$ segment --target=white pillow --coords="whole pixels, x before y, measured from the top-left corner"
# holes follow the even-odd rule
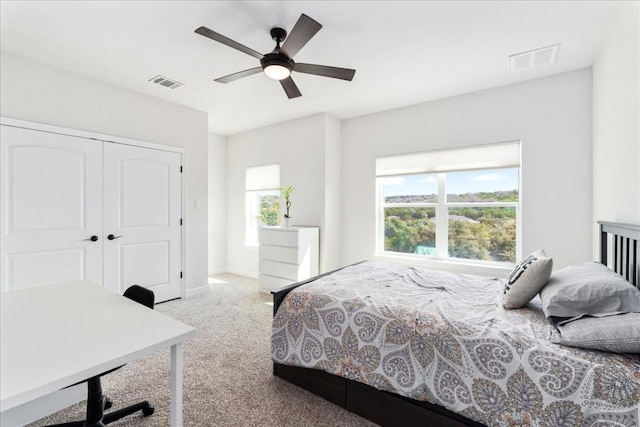
[[[512,270],[505,283],[503,301],[504,308],[509,309],[513,309],[522,307],[532,300],[535,296],[545,285],[549,279],[553,268],[553,259],[547,256],[543,250],[537,250],[525,258]]]
[[[620,353],[640,353],[640,313],[628,313],[603,317],[585,317],[560,325],[552,326],[551,342],[568,346]]]
[[[542,308],[547,318],[551,318],[558,324],[574,320],[586,315],[598,317],[634,312],[640,312],[640,290],[603,264],[591,261],[569,266],[553,272],[548,284],[540,293]]]

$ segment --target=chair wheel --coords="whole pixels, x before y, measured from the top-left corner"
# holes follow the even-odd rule
[[[153,414],[155,410],[154,406],[152,405],[148,405],[148,407],[143,408],[142,411],[145,416],[149,416]]]
[[[106,397],[105,400],[104,408],[105,410],[110,409],[113,405],[113,401],[109,398]]]

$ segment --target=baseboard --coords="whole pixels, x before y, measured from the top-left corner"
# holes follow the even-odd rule
[[[219,267],[209,271],[208,275],[210,276],[215,275],[222,274],[227,272],[227,269],[224,267]]]
[[[226,272],[238,275],[252,278],[257,279],[259,278],[258,272],[242,270],[240,269],[231,268],[227,267]]]
[[[187,299],[209,294],[211,291],[209,285],[204,285],[206,286],[202,286],[192,289],[187,289],[186,293],[186,297]]]

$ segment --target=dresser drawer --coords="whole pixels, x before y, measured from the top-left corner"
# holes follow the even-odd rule
[[[265,260],[270,260],[294,264],[298,264],[302,261],[303,251],[299,251],[298,248],[292,248],[280,246],[265,245],[261,243],[259,247],[259,258]]]
[[[259,238],[260,244],[272,245],[297,248],[299,245],[299,234],[297,230],[293,229],[288,230],[284,229],[275,229],[261,228],[259,231]]]
[[[263,291],[268,292],[287,286],[296,282],[291,280],[275,277],[263,274],[259,274],[259,282],[260,290]]]
[[[291,280],[298,281],[308,276],[308,267],[304,265],[301,265],[278,262],[261,259],[259,262],[259,273]]]

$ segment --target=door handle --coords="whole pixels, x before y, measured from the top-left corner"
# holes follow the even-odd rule
[[[113,240],[123,237],[122,235],[115,236],[114,234],[109,234],[107,237],[108,240]]]
[[[83,240],[86,241],[90,241],[94,242],[99,240],[99,237],[96,235],[92,235],[90,238],[86,239]]]

